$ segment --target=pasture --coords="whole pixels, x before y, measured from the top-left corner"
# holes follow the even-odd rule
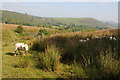
[[[90,31],[72,32],[61,31],[54,29],[39,27],[37,27],[23,26],[24,30],[24,34],[19,34],[15,32],[15,30],[18,25],[10,24],[2,24],[2,40],[3,38],[2,45],[2,77],[5,78],[49,78],[53,79],[62,78],[78,78],[76,79],[83,78],[118,78],[120,79],[119,75],[120,73],[120,66],[119,68],[120,62],[120,58],[118,42],[120,40],[119,29],[99,30]],[[15,48],[15,44],[21,42],[23,42],[29,45],[29,52],[30,53],[25,56],[20,55],[14,56],[13,56]],[[46,29],[50,34],[40,39],[39,37],[35,37],[35,34],[41,29]],[[114,38],[116,39],[111,39],[110,37]],[[82,41],[82,40],[86,40],[87,41]]]

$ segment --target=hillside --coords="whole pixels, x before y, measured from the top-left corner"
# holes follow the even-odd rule
[[[32,15],[22,14],[23,13],[11,12],[11,11],[4,11],[4,10],[2,10],[2,20],[3,22],[8,22],[8,23],[15,23],[15,24],[24,24],[24,25],[40,25],[40,24],[44,24],[45,22],[47,23],[47,22],[50,22],[50,21],[55,22],[52,20],[52,18],[41,18],[41,17],[31,16]],[[47,21],[47,22],[46,21]]]
[[[113,27],[109,27],[105,24],[93,18],[55,18],[41,17],[29,15],[25,13],[26,14],[16,12],[1,10],[2,12],[2,17],[1,19],[3,23],[8,23],[17,24],[21,24],[29,26],[48,27],[56,26],[58,27],[65,26],[76,27],[80,27],[88,29],[94,28],[95,29],[106,29],[111,28]]]
[[[116,28],[118,28],[118,23],[111,21],[101,21],[107,25],[112,26]]]
[[[62,23],[66,24],[70,24],[83,25],[88,25],[94,27],[98,26],[101,27],[99,26],[104,27],[107,26],[105,24],[101,22],[96,19],[92,18],[57,18],[58,21],[59,19]]]
[[[20,34],[16,32],[15,31],[18,25],[12,24],[6,24],[0,23],[1,26],[2,24],[2,59],[2,78],[30,78],[49,78],[53,79],[64,78],[66,78],[62,80],[69,80],[71,77],[76,79],[87,78],[97,78],[95,77],[104,78],[118,78],[119,76],[120,71],[118,65],[120,65],[118,57],[119,58],[120,57],[117,44],[118,44],[118,40],[120,39],[117,33],[120,32],[120,29],[110,29],[102,30],[88,31],[70,32],[66,32],[66,34],[63,32],[59,30],[49,28],[30,26],[22,26],[24,29],[24,33]],[[17,43],[21,43],[23,42],[29,45],[29,50],[27,55],[25,56],[20,55],[14,56],[15,44]],[[35,37],[36,33],[41,29],[45,29],[49,32],[52,34],[44,37],[45,38],[39,39]],[[111,40],[103,37],[105,35],[109,36],[113,35],[116,36],[116,40]],[[85,39],[90,36],[91,35],[93,35],[91,39],[85,42],[81,42],[80,40]],[[50,64],[52,60],[56,62],[51,64],[56,65],[51,68],[52,65]],[[104,38],[95,39],[96,36],[100,37]],[[45,49],[46,47],[47,45],[47,50]],[[113,68],[112,64],[113,65],[115,66]],[[55,33],[58,32],[57,34]],[[41,51],[44,50],[46,51]]]

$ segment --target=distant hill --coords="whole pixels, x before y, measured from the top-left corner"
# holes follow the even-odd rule
[[[113,27],[107,27],[109,26],[104,23],[101,23],[103,22],[96,20],[98,19],[90,18],[57,18],[41,17],[29,15],[25,13],[26,14],[16,12],[1,10],[2,12],[2,18],[0,18],[1,19],[3,23],[7,23],[12,24],[10,23],[15,24],[21,24],[29,26],[36,26],[40,27],[43,26],[41,27],[46,26],[59,26],[57,27],[64,26],[79,27],[84,27],[89,29],[93,28],[94,29],[108,29]]]
[[[105,24],[101,22],[96,19],[92,18],[57,18],[57,20],[59,20],[63,23],[68,24],[72,23],[70,24],[82,25],[84,25],[95,26],[93,27],[98,26],[103,26],[101,27],[105,26],[103,27],[107,26]]]
[[[101,21],[107,25],[112,26],[116,28],[118,28],[118,23],[111,21]]]
[[[49,22],[50,22],[54,23],[55,21],[51,18],[45,18],[34,16],[33,16],[26,14],[15,12],[8,11],[2,10],[2,21],[8,23],[22,24],[25,25],[36,25],[45,24]]]

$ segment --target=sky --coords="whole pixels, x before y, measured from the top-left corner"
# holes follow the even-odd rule
[[[107,2],[72,2],[73,1],[71,0],[71,2],[54,2],[55,1],[51,2],[35,2],[37,1],[31,2],[33,1],[25,2],[14,2],[14,0],[10,2],[8,1],[10,0],[4,0],[6,1],[2,2],[2,10],[6,10],[18,12],[22,13],[26,13],[30,15],[32,15],[44,17],[64,17],[85,18],[83,17],[88,18],[95,18],[102,21],[111,21],[118,22],[118,4],[117,0],[116,0],[109,2],[110,0],[105,1]],[[46,1],[48,0],[44,0]]]
[[[2,2],[118,2],[120,0],[5,0]],[[2,1],[3,0],[1,0],[1,1]]]

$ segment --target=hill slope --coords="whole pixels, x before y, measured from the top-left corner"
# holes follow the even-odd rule
[[[119,74],[120,70],[118,70],[119,60],[118,61],[119,56],[116,51],[118,51],[115,49],[118,49],[116,45],[119,42],[111,40],[104,41],[104,40],[105,39],[96,41],[96,39],[92,39],[84,43],[78,41],[83,38],[83,39],[91,34],[93,34],[94,38],[96,36],[103,36],[103,32],[105,36],[105,34],[112,35],[116,35],[117,32],[120,32],[118,29],[99,30],[93,31],[88,31],[74,32],[63,34],[65,33],[59,33],[57,34],[53,33],[53,35],[47,36],[41,40],[40,41],[37,39],[33,39],[36,37],[31,37],[30,39],[26,39],[25,37],[29,37],[30,35],[35,36],[35,33],[38,32],[39,29],[45,29],[50,32],[50,31],[55,33],[56,29],[52,29],[40,27],[24,26],[23,27],[25,31],[24,32],[24,33],[28,33],[29,31],[29,35],[23,35],[19,34],[14,31],[18,25],[12,24],[2,24],[0,22],[0,25],[2,25],[2,33],[3,37],[2,44],[2,62],[3,60],[2,69],[2,77],[5,78],[48,78],[52,79],[63,78],[68,78],[68,79],[72,77],[73,78],[77,78],[76,74],[77,75],[83,75],[83,78],[87,76],[87,78],[95,77],[99,77],[101,78],[105,77],[105,78],[109,76],[113,78],[115,77],[115,78],[119,77]],[[44,67],[45,66],[41,64],[38,59],[41,54],[38,56],[37,54],[39,54],[38,52],[34,51],[30,48],[33,45],[30,45],[31,43],[35,45],[36,42],[37,48],[34,48],[40,50],[45,47],[44,46],[48,44],[49,45],[54,43],[56,45],[55,51],[59,50],[57,49],[56,48],[59,48],[60,52],[62,53],[61,58],[62,61],[60,61],[58,65],[61,64],[61,66],[59,66],[59,69],[54,71],[44,70],[43,68],[39,67],[39,65]],[[27,53],[31,53],[23,57],[18,55],[16,57],[14,56],[15,44],[19,42],[23,42],[29,45],[29,52]],[[73,63],[70,64],[68,61],[76,61],[72,59],[78,59],[79,63],[75,64]],[[29,67],[19,67],[19,64],[27,65]],[[102,56],[96,56],[100,54],[98,53],[104,54],[106,54],[106,56],[100,57]],[[116,72],[112,76],[110,72],[109,74],[109,69],[111,69],[111,72]],[[109,66],[107,68],[103,66],[101,66],[103,64]],[[98,64],[100,64],[100,68],[102,69],[97,69],[98,66],[99,68]],[[104,52],[108,52],[108,49],[111,52],[107,53],[104,53]],[[102,49],[105,51],[102,53],[101,53]],[[85,75],[83,71],[87,71]],[[50,59],[54,59],[55,58],[54,56]],[[84,64],[79,64],[83,61]],[[54,49],[50,50],[54,52]],[[90,58],[92,58],[92,63],[90,59]],[[57,59],[59,58],[56,55]],[[91,70],[95,70],[96,71],[91,71]],[[114,56],[110,56],[114,54]],[[111,66],[114,65],[115,67]],[[43,61],[44,63],[46,62],[44,61]],[[108,62],[110,63],[105,63]],[[35,66],[38,65],[37,67]],[[105,74],[108,73],[107,75]],[[91,74],[93,75],[88,75]]]
[[[57,20],[59,20],[64,23],[68,24],[73,23],[71,24],[82,25],[97,26],[105,26],[103,27],[107,26],[105,24],[101,22],[96,19],[92,18],[57,18]]]
[[[103,21],[103,23],[105,23],[107,25],[112,26],[116,28],[118,28],[118,23],[111,21]]]
[[[50,26],[50,25],[53,26],[58,26],[58,27],[62,25],[62,26],[64,25],[65,27],[65,25],[74,27],[77,26],[87,26],[89,28],[96,28],[94,29],[99,28],[109,28],[107,25],[93,18],[53,18],[43,17],[33,16],[26,14],[16,12],[1,10],[2,12],[2,19],[1,17],[2,22],[7,23],[21,24],[25,25],[34,26],[42,26],[40,25],[44,26],[42,25],[47,26],[45,25]]]

